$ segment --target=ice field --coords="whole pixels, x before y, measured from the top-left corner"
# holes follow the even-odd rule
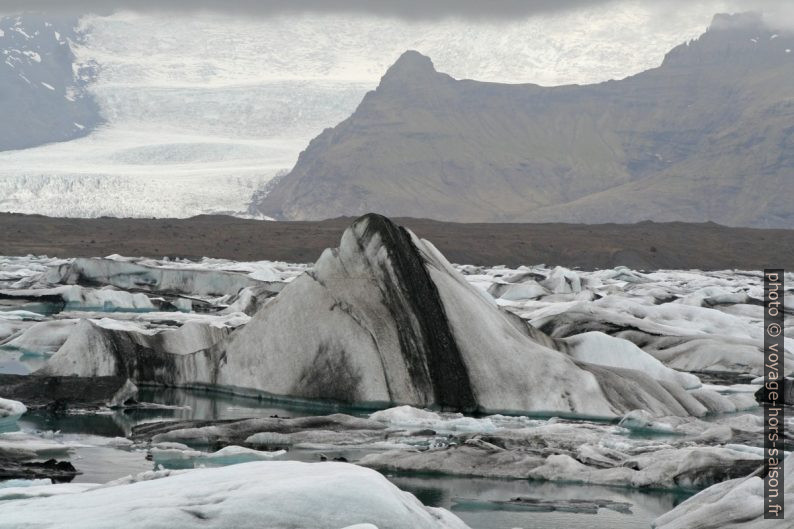
[[[198,517],[213,526],[264,501],[285,502],[278,490],[288,490],[291,508],[261,515],[288,523],[322,523],[288,516],[307,501],[318,508],[317,472],[329,470],[335,502],[363,503],[341,518],[323,515],[323,526],[432,527],[591,527],[596,523],[617,527],[720,527],[729,521],[760,516],[759,478],[744,478],[760,466],[762,412],[753,394],[760,388],[762,276],[754,271],[636,271],[625,268],[585,271],[538,265],[515,268],[450,265],[425,242],[414,241],[437,289],[456,342],[471,341],[456,322],[459,303],[469,304],[471,330],[506,322],[531,324],[529,334],[514,338],[535,360],[536,369],[522,372],[528,390],[548,383],[565,388],[571,374],[562,375],[555,366],[567,356],[595,380],[587,407],[570,394],[563,404],[547,392],[541,405],[517,411],[523,400],[509,393],[510,383],[490,387],[486,373],[470,383],[482,408],[513,407],[511,413],[454,413],[398,403],[401,390],[390,381],[391,402],[371,410],[374,375],[344,383],[347,394],[315,377],[334,366],[334,352],[320,362],[320,374],[309,373],[319,398],[306,398],[298,383],[279,397],[268,379],[251,379],[246,350],[268,349],[267,341],[310,347],[312,330],[274,318],[273,311],[289,315],[292,307],[311,315],[319,334],[353,340],[340,317],[366,308],[370,317],[379,313],[370,292],[387,292],[390,279],[377,277],[378,269],[402,270],[380,238],[368,239],[366,218],[349,229],[338,250],[311,264],[134,258],[64,259],[31,256],[0,258],[0,373],[101,376],[132,369],[138,378],[165,376],[183,390],[129,383],[102,407],[55,413],[34,406],[20,417],[21,404],[1,400],[0,452],[33,462],[52,457],[71,460],[79,473],[70,483],[53,484],[41,478],[10,482],[0,489],[0,527],[24,526],[53,511],[91,527],[108,514],[130,517],[138,504],[163,495],[163,519],[188,525]],[[222,393],[197,389],[186,364],[201,351],[227,351],[230,383],[217,378]],[[141,371],[130,359],[142,354],[177,358],[166,375]],[[312,284],[318,281],[335,297],[335,280],[351,294],[326,313]],[[369,265],[376,274],[362,290],[334,272],[336,259],[355,269],[360,287]],[[271,472],[279,487],[248,487],[249,473]],[[350,342],[353,365],[367,370],[365,343]],[[197,503],[174,492],[187,485],[208,496]],[[373,330],[384,356],[390,351],[382,322]],[[603,376],[620,395],[597,396]],[[461,344],[464,362],[473,370],[477,359]],[[360,466],[376,469],[415,499]],[[124,352],[128,360],[104,353],[108,343]],[[725,508],[736,494],[745,498],[739,507]],[[630,409],[635,398],[645,398],[650,406]],[[244,497],[223,493],[241,487],[248,491]],[[791,370],[791,342],[786,340],[787,369]],[[317,479],[299,480],[304,468]],[[652,389],[660,384],[675,400]],[[405,388],[420,388],[414,375]],[[351,245],[353,236],[371,242]],[[605,398],[602,413],[593,403]]]

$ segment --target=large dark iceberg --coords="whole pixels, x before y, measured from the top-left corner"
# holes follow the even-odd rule
[[[170,346],[164,341],[84,324],[85,338],[70,337],[77,346],[61,348],[41,371],[48,375],[125,376],[136,382],[192,387],[211,387],[232,392],[295,399],[320,399],[373,408],[401,404],[470,412],[547,412],[606,417],[620,416],[633,409],[644,409],[655,415],[704,415],[710,402],[703,402],[674,381],[655,378],[641,371],[591,364],[575,360],[561,344],[495,305],[493,300],[468,283],[431,244],[380,215],[368,214],[356,220],[343,234],[339,248],[325,250],[311,271],[299,276],[254,314],[249,323],[225,336],[206,336],[190,342],[207,344],[200,350]]]

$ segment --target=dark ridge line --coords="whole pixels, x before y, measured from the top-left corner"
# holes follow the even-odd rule
[[[603,269],[623,265],[636,270],[679,269],[721,270],[728,269],[758,270],[773,267],[794,270],[794,230],[727,227],[712,223],[644,222],[634,224],[496,223],[452,223],[426,219],[396,218],[393,222],[407,227],[421,238],[430,240],[451,262],[480,266],[505,265],[511,267],[540,264],[586,269]],[[187,219],[124,219],[107,217],[90,219],[53,218],[37,215],[0,213],[0,255],[48,255],[52,257],[94,257],[114,254],[160,258],[164,257],[197,259],[208,257],[245,261],[266,260],[306,263],[315,261],[324,249],[336,247],[343,232],[354,220],[348,217],[321,221],[272,222],[221,216],[200,216]]]

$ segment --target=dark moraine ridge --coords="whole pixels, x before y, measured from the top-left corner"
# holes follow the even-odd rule
[[[711,223],[674,223],[599,224],[453,223],[401,217],[395,221],[434,243],[450,261],[469,264],[514,266],[541,263],[588,269],[613,267],[619,265],[642,269],[670,268],[681,269],[697,268],[707,270],[734,268],[752,270],[772,267],[794,269],[794,230],[734,228]],[[0,213],[0,255],[46,255],[62,257],[94,257],[116,253],[130,256],[199,258],[203,256],[241,260],[281,260],[293,262],[314,262],[325,248],[336,246],[343,231],[352,222],[352,218],[299,222],[267,222],[223,216],[200,216],[187,219],[138,219],[116,218],[74,219],[7,213]]]

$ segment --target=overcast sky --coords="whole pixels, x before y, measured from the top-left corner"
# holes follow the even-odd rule
[[[210,10],[222,12],[266,15],[301,12],[338,13],[357,13],[392,16],[410,19],[433,19],[452,15],[473,18],[520,18],[532,15],[609,3],[616,0],[0,0],[0,5],[6,11],[36,10],[77,12],[96,11],[105,12],[119,9],[143,11],[161,10],[190,11]]]
[[[352,13],[393,16],[409,19],[435,19],[447,17],[478,19],[513,19],[548,13],[602,5],[608,10],[608,5],[632,0],[0,0],[0,11],[5,13],[23,11],[63,12],[74,13],[94,12],[103,14],[117,10],[154,11],[166,10],[184,12],[208,10],[232,14],[247,14],[263,16],[304,12],[327,13]],[[767,12],[772,18],[794,21],[794,2],[790,0],[711,0],[703,3],[714,4],[716,9],[731,10],[757,10]],[[652,5],[662,12],[693,4],[690,0],[633,0]]]

